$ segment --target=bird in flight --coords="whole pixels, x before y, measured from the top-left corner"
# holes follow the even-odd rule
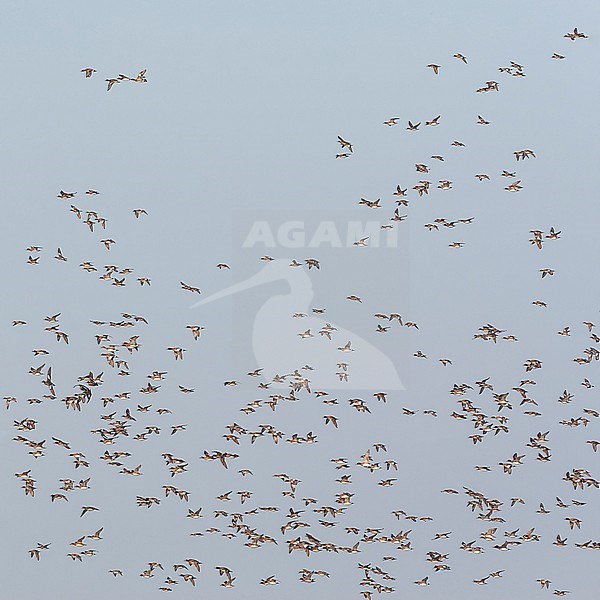
[[[107,91],[110,91],[112,87],[116,84],[118,84],[122,81],[120,79],[110,78],[108,79],[106,79],[107,85]]]

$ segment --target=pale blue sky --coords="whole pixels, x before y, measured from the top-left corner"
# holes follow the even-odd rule
[[[1,337],[6,347],[0,396],[16,396],[19,402],[3,413],[0,430],[3,588],[5,598],[159,598],[160,575],[147,581],[137,576],[152,559],[170,565],[192,556],[206,563],[195,590],[181,580],[174,598],[359,598],[357,562],[380,564],[394,575],[398,598],[543,598],[535,579],[544,576],[579,600],[594,600],[600,582],[594,552],[574,548],[570,543],[600,539],[595,490],[574,493],[561,478],[567,470],[585,466],[598,478],[600,467],[586,440],[599,438],[595,420],[585,430],[557,424],[597,405],[596,392],[579,386],[584,376],[600,386],[595,365],[580,367],[571,360],[592,344],[580,322],[598,320],[598,253],[596,184],[599,10],[596,2],[436,2],[426,4],[384,1],[270,2],[14,2],[0,6],[0,47],[4,85],[2,138],[3,190]],[[421,328],[372,337],[411,383],[385,406],[371,403],[371,416],[355,414],[340,395],[340,408],[307,401],[246,417],[238,409],[262,394],[244,374],[257,365],[240,363],[230,309],[252,312],[284,285],[272,283],[225,302],[191,310],[195,297],[179,291],[179,280],[198,286],[207,295],[252,275],[262,252],[244,253],[233,224],[276,210],[308,215],[365,211],[365,218],[389,218],[397,183],[410,189],[420,178],[414,163],[430,164],[430,180],[452,179],[453,191],[432,193],[401,208],[402,255],[362,264],[351,251],[276,251],[273,256],[321,259],[321,271],[310,270],[317,305],[326,305],[333,321],[366,337],[373,326],[372,312],[400,310]],[[312,496],[328,505],[340,490],[331,457],[346,456],[353,464],[371,443],[382,441],[400,465],[395,487],[379,488],[379,477],[353,467],[355,504],[336,528],[324,530],[310,514],[312,535],[349,545],[343,526],[382,527],[389,533],[412,529],[413,553],[365,544],[359,555],[288,555],[284,541],[255,550],[218,536],[188,537],[190,531],[227,524],[209,516],[222,505],[214,497],[230,489],[255,491],[250,507],[277,504],[282,511],[262,514],[249,525],[276,534],[289,507],[304,508],[281,495],[284,486],[271,475],[283,470],[303,481],[297,498]],[[471,425],[448,417],[459,406],[448,392],[454,384],[491,376],[497,390],[509,391],[525,374],[522,363],[530,357],[544,361],[533,395],[544,417],[534,420],[513,409],[510,432],[473,447]],[[48,347],[61,397],[88,370],[107,372],[102,395],[140,389],[153,369],[170,372],[157,400],[132,394],[132,401],[104,409],[97,402],[75,415],[58,403],[26,404],[41,388],[26,371],[45,362],[30,355],[33,347]],[[174,411],[169,417],[141,416],[133,431],[157,423],[164,433],[147,442],[119,441],[145,469],[142,478],[125,478],[96,459],[105,450],[88,431],[102,426],[99,415],[151,402]],[[475,557],[458,549],[488,527],[465,508],[466,497],[441,495],[439,489],[464,485],[505,501],[499,532],[535,527],[543,540],[502,554],[485,542],[486,553]],[[121,311],[145,315],[151,324],[138,332],[144,347],[131,361],[132,377],[118,379],[98,356],[89,319],[117,319]],[[251,427],[270,422],[287,434],[317,432],[319,444],[297,447],[265,441],[232,450],[221,437],[233,420]],[[193,493],[189,506],[169,498],[151,511],[135,507],[135,495],[160,496],[169,476],[160,455],[165,450],[190,461],[190,472],[176,482]],[[60,190],[79,191],[73,203],[108,217],[107,235],[118,242],[109,254],[68,210],[70,201],[55,198]],[[114,288],[76,267],[83,260],[136,269],[125,289]],[[100,553],[79,565],[66,557],[70,542],[103,526],[105,539],[93,546]],[[93,490],[71,493],[69,504],[49,503],[61,477],[91,477]],[[476,343],[471,339],[478,327],[489,322],[518,336],[517,345]],[[552,462],[540,464],[526,444],[538,431],[551,431]],[[197,459],[203,451],[227,448],[242,456],[229,471]],[[67,451],[50,444],[51,435],[67,440],[93,462],[88,473],[73,469]],[[43,317],[59,312],[72,341],[68,349],[48,337]],[[528,242],[530,229],[562,229],[562,238],[538,252]],[[47,456],[36,461],[11,439],[19,434],[47,442]],[[459,229],[428,232],[422,225],[439,217],[476,219]],[[107,94],[105,79],[123,73],[133,75],[147,68],[147,85],[119,84]],[[13,473],[31,468],[38,483],[36,499],[25,497]],[[450,554],[451,572],[435,574],[424,553],[434,550]],[[332,577],[308,586],[297,581],[301,567],[330,570]],[[529,459],[508,478],[496,464],[526,450]],[[214,565],[227,564],[237,576],[234,590],[220,588]],[[516,170],[524,188],[518,195],[505,192],[501,170]],[[391,510],[435,517],[432,523],[395,522]],[[338,134],[355,144],[353,157],[335,161]],[[564,510],[554,507],[554,496],[587,500],[584,508]],[[441,126],[406,132],[406,121],[422,122],[441,114]],[[44,246],[39,268],[25,264],[29,244]],[[197,320],[208,327],[196,346],[184,326]],[[12,421],[30,417],[40,422],[35,432],[17,432]],[[53,542],[38,565],[27,556],[37,542]],[[525,66],[525,79],[497,72],[512,60]],[[176,364],[164,348],[174,344],[189,349],[185,362]],[[480,587],[471,580],[503,568],[505,576]],[[440,417],[403,416],[401,408],[438,410]],[[513,151],[531,147],[538,158],[516,164]],[[361,197],[383,200],[380,212],[356,206]],[[340,414],[340,430],[323,427],[322,414]],[[563,517],[576,515],[583,520],[582,532],[570,532]],[[575,26],[590,36],[574,43],[562,36]],[[207,516],[199,522],[185,519],[186,509],[201,507]],[[475,94],[489,79],[500,82],[499,93]],[[275,573],[282,585],[263,588],[257,581]],[[556,403],[566,387],[576,395],[571,406]],[[100,513],[78,518],[83,504],[102,507]],[[168,425],[188,423],[188,431],[169,437]],[[360,309],[343,300],[351,292],[364,296]],[[557,532],[570,539],[567,549],[551,546]],[[494,404],[473,393],[468,397],[489,412]],[[538,268],[555,267],[556,277],[540,280]],[[152,289],[138,287],[133,278],[151,276]],[[222,381],[243,378],[244,386],[223,389]],[[58,245],[69,259],[64,265],[52,259]],[[428,575],[432,585],[421,590],[411,582]],[[523,496],[527,505],[508,509],[512,496]],[[440,531],[453,531],[450,541],[430,541]],[[493,473],[475,473],[474,464],[493,465]],[[132,209],[145,208],[150,215],[135,222]],[[178,384],[196,388],[194,395],[181,396]],[[243,479],[234,472],[251,467],[255,477]],[[127,576],[113,580],[109,568],[122,568]],[[574,333],[567,339],[555,334],[568,324]],[[381,125],[389,117],[400,117],[398,128]],[[549,302],[546,311],[530,305],[535,298]],[[454,365],[444,370],[436,359],[451,357]],[[79,72],[89,66],[98,70],[90,80]],[[88,187],[102,192],[95,200],[83,195]],[[451,57],[456,51],[468,56],[468,66]],[[443,67],[437,77],[425,66],[433,62]],[[479,113],[492,123],[485,128],[475,124]],[[110,332],[119,343],[133,332]],[[11,328],[14,318],[29,322],[25,328]],[[231,272],[216,270],[218,261],[231,264]],[[488,173],[492,181],[477,182],[475,173]],[[458,252],[447,247],[455,240],[466,243]],[[418,349],[430,356],[427,361],[411,357]],[[398,561],[381,563],[382,556],[396,553]],[[553,513],[535,514],[540,501]],[[432,153],[445,155],[443,164],[430,160]],[[567,56],[563,61],[550,60],[553,51]]]

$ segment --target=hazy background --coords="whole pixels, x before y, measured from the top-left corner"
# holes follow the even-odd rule
[[[3,92],[2,157],[2,378],[0,393],[20,400],[2,415],[2,593],[5,598],[158,598],[162,572],[149,581],[137,576],[153,560],[169,566],[194,556],[206,565],[195,589],[181,579],[173,594],[186,598],[359,598],[357,562],[379,564],[393,575],[398,596],[441,598],[542,598],[535,578],[546,577],[576,598],[593,600],[600,584],[595,553],[571,545],[600,537],[595,500],[598,490],[576,492],[560,478],[572,468],[588,468],[598,479],[600,467],[586,440],[599,438],[596,421],[584,429],[557,425],[589,408],[598,409],[597,391],[579,386],[584,376],[597,384],[597,365],[578,366],[571,360],[591,344],[581,321],[598,319],[597,191],[598,7],[597,2],[436,2],[425,6],[404,2],[140,2],[4,2],[0,8]],[[246,417],[238,408],[264,395],[244,373],[256,367],[232,361],[231,301],[190,311],[195,297],[179,290],[180,279],[210,294],[253,273],[235,271],[241,247],[229,231],[239,210],[355,210],[359,197],[382,198],[383,210],[365,212],[366,218],[391,216],[395,185],[411,188],[421,177],[413,165],[423,162],[433,168],[427,180],[452,179],[453,189],[419,199],[413,191],[401,232],[409,241],[409,274],[404,260],[373,263],[371,274],[380,273],[380,289],[348,259],[325,253],[322,271],[315,277],[315,306],[325,305],[349,329],[373,325],[372,312],[393,310],[384,280],[398,277],[411,304],[405,318],[419,323],[419,331],[403,329],[377,339],[386,353],[405,347],[410,389],[373,408],[370,417],[357,414],[340,395],[340,407],[324,407],[312,398]],[[411,529],[414,552],[396,552],[391,545],[363,544],[361,555],[288,555],[284,542],[248,550],[244,538],[187,535],[214,526],[226,532],[226,520],[212,518],[212,510],[240,511],[239,502],[220,503],[214,497],[226,491],[253,490],[254,496],[242,509],[278,504],[280,511],[247,518],[246,524],[275,536],[289,507],[301,508],[301,497],[311,496],[328,505],[345,488],[357,495],[336,528],[323,529],[308,511],[312,535],[344,545],[355,543],[342,527],[382,527],[388,533]],[[507,391],[526,376],[522,363],[531,357],[544,361],[531,393],[544,417],[525,417],[514,392],[509,436],[499,435],[473,447],[470,423],[448,418],[457,407],[451,385],[490,376],[496,391]],[[440,489],[465,485],[505,502],[498,533],[534,527],[543,539],[501,554],[485,542],[486,554],[474,556],[458,549],[489,527],[465,508],[466,497],[441,495]],[[52,364],[59,398],[71,393],[79,375],[105,370],[105,383],[96,396],[132,391],[132,399],[102,409],[98,400],[75,414],[59,403],[26,404],[46,391],[27,371],[43,363]],[[118,378],[99,356],[90,319],[119,320],[121,311],[146,316],[151,325],[110,331],[115,344],[139,333],[142,351],[130,358],[131,378]],[[139,404],[170,407],[173,415],[138,414],[131,433],[156,424],[164,430],[144,443],[121,438],[114,446],[101,446],[88,430],[107,425],[98,416]],[[331,458],[347,456],[351,465],[373,442],[384,442],[401,467],[392,489],[375,485],[384,475],[353,468],[353,486],[339,486]],[[301,447],[264,440],[232,448],[220,437],[234,420],[251,429],[268,422],[287,434],[315,431],[320,443]],[[56,199],[59,190],[79,192],[72,203],[109,218],[108,230],[92,234],[67,210],[71,201]],[[96,458],[107,449],[133,452],[126,467],[144,463],[142,478],[125,478]],[[79,564],[66,557],[70,542],[103,526],[105,540],[88,545],[100,552]],[[518,344],[472,342],[476,329],[488,322],[519,337]],[[69,503],[49,502],[61,479],[90,477],[92,490],[71,492]],[[136,269],[123,289],[97,279],[106,263]],[[537,432],[550,430],[551,463],[540,463],[525,445]],[[328,269],[348,276],[338,297],[320,296],[317,277],[326,278]],[[196,459],[204,450],[227,449],[242,456],[228,469]],[[529,230],[554,227],[564,233],[540,252],[528,244]],[[58,312],[72,343],[66,347],[44,331],[44,317]],[[104,79],[147,67],[147,85],[122,83],[107,93]],[[159,395],[147,397],[136,394],[152,370],[170,371]],[[68,441],[90,460],[90,469],[74,469],[67,450],[51,445],[51,435]],[[47,443],[46,456],[36,461],[11,439],[18,434]],[[159,454],[170,452],[189,461],[190,471],[172,480]],[[436,218],[475,218],[474,224],[430,233],[422,225]],[[271,475],[284,471],[302,481],[295,500],[280,496],[285,486]],[[424,553],[433,550],[450,554],[451,572],[435,574]],[[36,498],[25,497],[14,474],[30,468],[37,483]],[[333,575],[308,586],[297,581],[300,568],[325,569]],[[228,565],[237,577],[235,589],[221,589],[214,565]],[[164,496],[160,486],[171,483],[192,493],[189,505]],[[506,477],[497,463],[526,450],[525,464]],[[516,195],[504,191],[503,169],[515,171],[525,189]],[[431,523],[395,522],[391,510],[435,517]],[[354,156],[337,161],[337,134],[354,142]],[[406,121],[422,122],[441,113],[440,126],[407,133]],[[525,66],[526,78],[514,78],[497,71],[512,60]],[[162,497],[161,505],[150,510],[136,508],[135,495]],[[17,432],[12,421],[30,417],[39,422],[35,432]],[[480,588],[471,581],[503,568],[505,577]],[[44,246],[39,266],[26,265],[29,244]],[[556,509],[556,497],[588,501],[584,508]],[[37,564],[27,556],[37,542],[53,544]],[[402,408],[438,410],[440,417],[402,416]],[[206,325],[204,338],[194,345],[185,324]],[[538,159],[515,163],[513,151],[532,148]],[[187,347],[186,360],[175,364],[166,346]],[[340,416],[340,430],[324,428],[322,414]],[[500,82],[499,93],[475,94],[489,79]],[[591,37],[573,42],[562,37],[575,26]],[[485,411],[496,411],[491,399],[466,394]],[[565,515],[583,519],[582,532],[569,532]],[[352,292],[364,297],[359,313],[343,299]],[[203,507],[204,520],[185,520],[187,509]],[[257,581],[273,573],[283,584],[264,588]],[[77,266],[86,259],[95,262],[99,273],[88,274]],[[571,405],[556,403],[564,388],[576,395]],[[557,533],[570,538],[567,549],[550,545]],[[247,293],[267,298],[279,289],[274,285]],[[169,437],[169,425],[187,423],[188,431]],[[118,241],[109,254],[98,241],[106,236]],[[435,532],[454,532],[450,541],[431,542]],[[417,589],[412,582],[430,574],[431,587]],[[78,518],[83,505],[98,506],[102,511]],[[556,268],[556,276],[540,280],[539,268]],[[151,289],[138,287],[136,276],[152,277]],[[508,509],[513,495],[524,497],[527,505]],[[35,347],[48,348],[51,357],[31,357]],[[133,208],[146,208],[149,216],[135,222]],[[99,71],[87,80],[79,71],[89,65]],[[244,381],[239,388],[222,388],[228,378]],[[387,129],[381,122],[399,116],[401,125]],[[121,567],[126,576],[114,580],[106,571]],[[52,260],[58,245],[70,262]],[[236,471],[251,467],[255,477],[242,479]],[[492,474],[473,471],[474,464],[492,466]],[[177,384],[195,388],[195,394],[180,395]],[[478,113],[492,122],[487,128],[475,124]],[[456,51],[468,56],[468,66],[451,57]],[[437,78],[426,65],[432,62],[443,66]],[[454,366],[443,369],[436,359],[450,357]],[[231,272],[216,270],[217,261],[231,263]],[[537,298],[549,303],[546,310],[530,305]],[[475,173],[488,173],[492,181],[477,182]],[[101,191],[100,197],[83,196],[88,187]],[[466,242],[460,251],[447,248],[452,241]],[[28,321],[24,328],[11,328],[13,319]],[[535,514],[540,501],[553,513]],[[382,564],[381,556],[394,554],[399,560]],[[549,59],[553,51],[567,56],[562,62]],[[572,337],[555,335],[569,324]],[[410,358],[419,349],[429,360]]]

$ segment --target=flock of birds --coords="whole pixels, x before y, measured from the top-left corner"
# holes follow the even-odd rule
[[[264,398],[251,401],[241,408],[242,417],[223,428],[223,447],[181,457],[164,451],[165,482],[160,489],[148,489],[130,500],[142,509],[156,511],[163,501],[175,499],[182,503],[182,515],[192,522],[211,520],[210,526],[189,536],[219,535],[250,550],[273,544],[286,553],[304,555],[307,566],[298,572],[298,581],[310,585],[335,576],[319,566],[319,555],[357,554],[358,592],[368,600],[382,593],[393,593],[399,576],[391,568],[403,552],[416,552],[414,539],[425,531],[431,546],[423,555],[423,571],[411,581],[417,588],[445,584],[437,574],[450,571],[452,553],[497,554],[498,569],[472,577],[474,586],[494,585],[494,581],[511,575],[502,566],[502,554],[528,544],[549,543],[560,548],[570,545],[582,550],[600,550],[600,542],[585,534],[585,524],[578,511],[587,504],[575,496],[582,490],[600,487],[600,483],[589,469],[574,465],[564,476],[565,493],[573,491],[572,500],[557,497],[552,508],[540,501],[536,513],[539,517],[562,510],[568,533],[558,532],[554,540],[545,539],[532,524],[509,531],[503,525],[527,499],[518,496],[502,499],[469,487],[440,489],[441,497],[460,496],[482,526],[478,539],[461,539],[433,516],[412,514],[400,508],[391,513],[403,527],[398,531],[355,524],[351,509],[358,499],[351,490],[358,471],[368,471],[379,488],[394,488],[405,457],[389,455],[386,442],[357,440],[357,456],[331,458],[337,492],[331,497],[311,497],[300,493],[302,481],[290,473],[274,473],[283,487],[280,500],[265,506],[253,502],[252,471],[244,463],[247,451],[260,439],[272,444],[307,445],[345,425],[335,413],[340,401],[325,390],[312,390],[309,364],[265,382],[257,365],[248,365],[247,382],[255,381]],[[119,390],[114,381],[128,381],[131,358],[141,350],[144,333],[151,325],[143,315],[127,312],[107,318],[90,317],[95,330],[91,339],[105,368],[79,374],[73,382],[75,392],[61,393],[67,375],[61,373],[59,386],[52,362],[51,342],[70,345],[70,333],[61,323],[61,313],[46,316],[43,330],[48,342],[30,350],[36,360],[27,373],[41,384],[39,395],[30,398],[4,397],[5,406],[14,417],[15,441],[24,447],[23,468],[14,474],[28,499],[45,504],[76,503],[82,534],[72,541],[32,540],[27,550],[33,561],[43,561],[48,552],[62,553],[76,563],[94,560],[109,527],[110,514],[103,513],[102,504],[80,499],[94,496],[94,473],[101,462],[114,471],[116,477],[143,478],[144,468],[134,452],[122,450],[128,440],[141,444],[155,436],[182,436],[193,426],[176,420],[177,404],[160,396],[161,385],[169,376],[168,361],[184,361],[190,349],[183,346],[202,343],[203,331],[212,325],[191,323],[164,346],[165,367],[146,373],[146,384],[138,391]],[[449,391],[456,404],[448,416],[453,421],[471,423],[468,437],[476,447],[489,436],[509,436],[513,410],[533,419],[544,416],[533,394],[537,382],[531,376],[543,367],[542,361],[532,357],[524,363],[522,376],[509,391],[500,387],[489,377],[454,385]],[[253,583],[238,580],[234,566],[211,564],[211,556],[182,557],[171,566],[158,556],[136,570],[116,563],[106,575],[153,580],[160,592],[175,592],[179,586],[202,586],[202,573],[209,568],[218,574],[225,589]],[[55,408],[78,412],[98,410],[98,425],[88,433],[105,449],[94,456],[84,455],[71,441],[53,436],[46,440],[44,423],[35,419],[36,405],[56,401]],[[231,484],[245,489],[217,492],[211,518],[206,508],[199,508],[185,483],[187,474],[198,470],[198,461],[212,462],[233,473]],[[282,404],[311,399],[323,404],[322,427],[319,432],[285,432],[261,415],[275,415]],[[533,432],[525,446],[493,465],[475,465],[476,471],[512,475],[528,458],[543,463],[551,461],[550,430]],[[69,202],[72,218],[84,225],[102,250],[108,252],[119,242],[108,235],[110,221],[99,209],[79,208],[75,191],[60,191],[57,198]],[[131,280],[151,289],[151,277],[125,265],[96,266],[91,259],[78,258],[79,268],[110,285],[124,288]],[[61,449],[74,472],[66,472],[53,489],[39,491],[36,479],[37,464],[49,453],[49,445]],[[453,181],[425,179],[434,167],[417,162],[418,180],[412,188],[415,198],[452,188]],[[473,333],[473,343],[518,343],[516,335],[486,322]],[[584,321],[579,327],[591,340],[573,360],[584,366],[600,359],[594,322]],[[359,415],[370,414],[374,406],[390,406],[392,395],[384,390],[365,398],[347,400]],[[396,313],[376,313],[377,332],[387,333],[392,323],[418,331],[419,325]],[[600,411],[585,407],[578,416],[559,421],[563,427],[586,428],[600,417]],[[409,204],[409,191],[399,185],[393,193],[397,205],[385,228],[409,218],[398,211]],[[561,239],[561,231],[553,227],[546,231],[532,229],[530,243],[537,249]],[[474,218],[438,219],[424,225],[430,232],[473,224]],[[547,578],[532,575],[532,583],[561,597],[571,592]],[[44,247],[35,244],[26,247],[27,264],[43,269]],[[260,530],[261,513],[281,513],[278,531]],[[255,583],[266,587],[285,582],[266,565]],[[145,69],[134,78],[123,75],[106,79],[109,89],[122,82],[147,83]],[[519,192],[524,186],[514,170],[503,170],[508,192]],[[380,560],[363,562],[358,555],[371,544],[383,549]],[[353,157],[355,145],[339,135],[339,160]],[[498,71],[513,77],[526,77],[523,65],[512,62]],[[527,148],[514,150],[515,163],[537,158],[533,150]],[[193,299],[202,293],[200,287],[180,281],[180,291]],[[304,263],[293,261],[291,268],[322,268],[319,259],[309,259]],[[490,79],[475,92],[498,92],[502,84]],[[372,210],[382,209],[381,200],[360,199],[359,205]],[[349,543],[334,542],[330,529],[343,529]],[[573,42],[588,37],[576,28],[564,36]],[[65,264],[72,259],[58,247],[52,258]],[[558,402],[569,405],[575,397],[565,389]],[[435,409],[422,409],[421,414],[433,419],[443,416]],[[339,353],[355,351],[351,342],[340,341]],[[329,324],[319,333],[331,340],[336,328]],[[132,220],[149,216],[146,209],[134,208]],[[12,324],[16,329],[35,326],[15,317]],[[588,439],[590,453],[598,452],[599,439]],[[440,126],[440,114],[424,123],[424,127]],[[423,123],[408,121],[407,131],[418,132]],[[399,126],[399,117],[391,117],[382,124],[388,127]],[[235,378],[222,383],[225,388],[236,388],[241,382]],[[420,410],[403,408],[401,415],[413,418]],[[457,52],[453,57],[468,67],[469,58]],[[555,275],[554,268],[540,269],[541,278]],[[426,65],[438,76],[444,67],[433,63]],[[195,389],[178,384],[181,394],[194,394]],[[83,194],[93,200],[101,194],[90,188]],[[452,358],[438,358],[443,367],[452,368]],[[485,128],[491,123],[479,114],[475,121]],[[361,238],[354,245],[368,247],[370,238]],[[341,380],[351,382],[341,361]],[[88,79],[96,72],[92,67],[81,70]],[[413,357],[425,360],[429,357],[419,349]],[[480,172],[474,176],[483,182],[491,177]],[[586,377],[581,384],[588,390],[594,386]],[[453,241],[450,248],[463,248],[463,242]],[[550,58],[563,61],[566,56],[554,53]],[[229,269],[229,264],[218,262],[216,269]],[[570,337],[570,326],[557,333]],[[432,161],[444,161],[442,155],[431,155]],[[297,335],[312,338],[310,329]],[[255,414],[260,414],[262,425],[255,424]],[[545,309],[543,299],[532,303]],[[452,147],[465,147],[454,139]],[[347,300],[361,302],[355,294]]]
[[[116,84],[120,84],[121,82],[126,81],[137,83],[147,83],[146,74],[146,69],[144,69],[139,72],[137,76],[133,78],[126,75],[120,74],[116,77],[108,78],[105,80],[107,83],[107,91],[110,91],[112,87]],[[81,70],[84,74],[86,78],[91,78],[97,71],[93,68],[88,67]]]

